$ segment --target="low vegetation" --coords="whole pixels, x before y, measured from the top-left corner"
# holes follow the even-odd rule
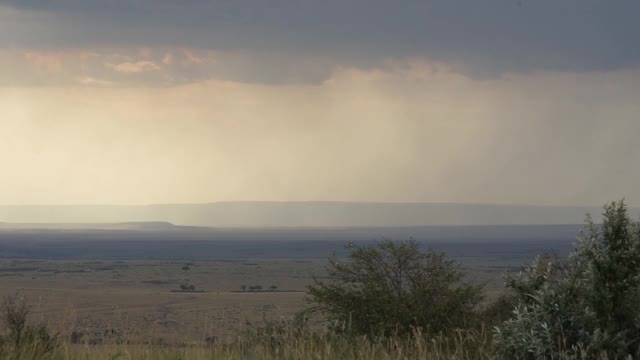
[[[23,299],[19,299],[16,295],[5,298],[1,311],[1,317],[2,333],[0,336],[0,358],[5,359],[44,359],[51,358],[60,344],[58,336],[50,333],[46,326],[42,325],[33,325],[28,322],[29,309]]]
[[[274,292],[279,291],[278,286],[274,285],[269,286],[266,290],[262,285],[241,285],[241,288],[240,286],[242,292],[266,292],[264,291]]]
[[[247,325],[244,330],[227,339],[214,339],[197,344],[106,344],[94,346],[76,345],[49,332],[46,327],[30,325],[27,321],[28,308],[14,297],[6,300],[2,309],[3,332],[0,338],[0,358],[20,359],[299,359],[403,359],[634,359],[640,354],[640,225],[630,219],[625,204],[621,201],[606,205],[603,224],[597,225],[588,217],[585,231],[579,235],[574,251],[566,260],[550,255],[542,255],[516,276],[507,277],[507,292],[491,305],[483,302],[483,287],[466,281],[458,265],[443,254],[421,249],[415,241],[396,242],[384,241],[373,247],[352,246],[350,255],[344,259],[330,258],[327,278],[317,279],[308,288],[309,309],[291,321],[268,322],[260,326]]]
[[[191,284],[181,284],[180,286],[180,290],[184,292],[192,292],[196,291],[196,289],[195,285]]]
[[[493,339],[495,351],[501,359],[594,359],[598,358],[617,359],[631,359],[640,357],[640,224],[631,221],[624,203],[620,201],[606,206],[602,225],[597,227],[588,216],[586,231],[580,234],[574,252],[565,260],[550,256],[540,256],[524,271],[514,278],[508,278],[507,284],[510,292],[517,300],[512,317],[496,328]]]
[[[457,263],[445,257],[445,253],[437,253],[431,250],[422,251],[414,240],[396,243],[388,240],[380,242],[376,247],[361,247],[350,245],[352,251],[347,259],[329,258],[328,280],[317,279],[308,289],[311,311],[319,311],[329,322],[332,330],[366,336],[373,338],[408,334],[417,329],[430,334],[448,333],[455,329],[467,328],[476,317],[475,311],[483,298],[482,286],[464,281],[464,276]]]

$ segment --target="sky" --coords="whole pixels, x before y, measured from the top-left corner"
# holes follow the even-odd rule
[[[196,203],[222,201],[355,201],[578,205],[598,205],[624,196],[631,205],[639,205],[640,110],[640,2],[633,0],[409,0],[398,2],[378,0],[218,0],[116,0],[0,1],[0,204],[121,204]]]

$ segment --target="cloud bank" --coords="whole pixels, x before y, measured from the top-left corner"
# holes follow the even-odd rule
[[[640,48],[637,44],[640,24],[635,18],[640,11],[640,3],[634,0],[603,1],[599,0],[498,0],[476,1],[448,0],[410,0],[399,3],[380,0],[274,1],[243,0],[233,1],[208,1],[194,0],[179,2],[166,0],[108,1],[64,0],[52,2],[22,0],[0,2],[0,48],[89,48],[99,46],[176,46],[246,54],[243,61],[254,61],[255,71],[210,71],[248,82],[320,82],[329,78],[335,65],[365,68],[385,59],[421,57],[450,64],[466,75],[481,79],[513,72],[559,71],[578,72],[617,70],[637,66],[640,62]],[[326,59],[330,64],[310,75],[290,70],[294,64],[301,66],[318,58]],[[270,72],[278,74],[270,77],[264,74]]]
[[[596,205],[626,195],[634,205],[640,197],[636,182],[640,173],[634,162],[640,155],[636,137],[640,130],[638,101],[640,70],[599,73],[547,73],[532,75],[514,75],[479,82],[431,63],[399,63],[386,70],[340,69],[321,85],[290,85],[272,86],[216,80],[178,86],[141,89],[104,87],[0,88],[0,137],[3,180],[0,203],[121,203],[194,202],[232,200],[279,200],[414,201]]]
[[[570,205],[596,205],[625,196],[635,205],[640,197],[635,181],[640,175],[634,162],[640,155],[636,137],[640,130],[640,49],[638,45],[640,2],[633,0],[485,0],[411,0],[396,2],[378,0],[270,1],[69,0],[49,1],[0,1],[0,161],[3,177],[0,204],[55,203],[125,204],[251,200],[316,200],[528,203]]]

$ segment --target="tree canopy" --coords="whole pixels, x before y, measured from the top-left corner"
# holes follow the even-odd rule
[[[482,299],[483,287],[466,282],[458,264],[454,261],[446,258],[445,253],[438,253],[431,250],[421,250],[414,240],[395,242],[387,240],[379,243],[375,246],[361,246],[349,245],[351,252],[346,259],[330,258],[327,270],[328,279],[315,279],[313,284],[308,287],[309,300],[313,305],[315,310],[321,311],[333,325],[334,329],[372,336],[386,336],[406,333],[417,327],[427,332],[440,332],[462,327],[473,317],[474,310]]]

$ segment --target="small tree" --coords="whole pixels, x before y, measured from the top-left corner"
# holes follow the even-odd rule
[[[2,308],[2,317],[7,333],[9,334],[15,348],[17,349],[21,342],[24,330],[27,326],[27,318],[29,311],[23,298],[19,302],[17,296],[9,296],[5,298]]]
[[[277,287],[279,286],[273,285],[268,288],[272,291],[275,291],[279,288]]]
[[[444,253],[437,253],[431,250],[422,251],[414,240],[401,242],[383,241],[372,247],[348,245],[352,252],[344,262],[334,257],[329,259],[328,275],[330,279],[326,281],[315,278],[313,284],[308,287],[309,300],[312,305],[312,310],[320,310],[334,326],[334,330],[345,330],[357,334],[365,334],[371,336],[387,336],[406,333],[417,327],[429,332],[441,332],[464,326],[466,321],[475,316],[474,310],[483,297],[483,286],[469,284],[463,280],[463,275],[457,263],[446,258]]]
[[[247,289],[247,285],[241,285],[241,289],[244,293]]]
[[[640,225],[631,221],[623,200],[605,205],[602,225],[597,227],[587,215],[587,230],[579,235],[575,250],[565,262],[550,256],[540,257],[516,277],[507,279],[508,286],[517,299],[517,305],[511,318],[497,327],[494,334],[494,344],[499,357],[505,359],[527,359],[550,358],[561,359],[630,358],[640,356]]]
[[[5,359],[20,359],[24,358],[35,359],[45,359],[52,358],[54,350],[60,345],[58,334],[51,335],[45,325],[32,325],[28,323],[28,318],[29,310],[24,299],[13,296],[7,296],[2,305],[0,319],[0,358]]]

